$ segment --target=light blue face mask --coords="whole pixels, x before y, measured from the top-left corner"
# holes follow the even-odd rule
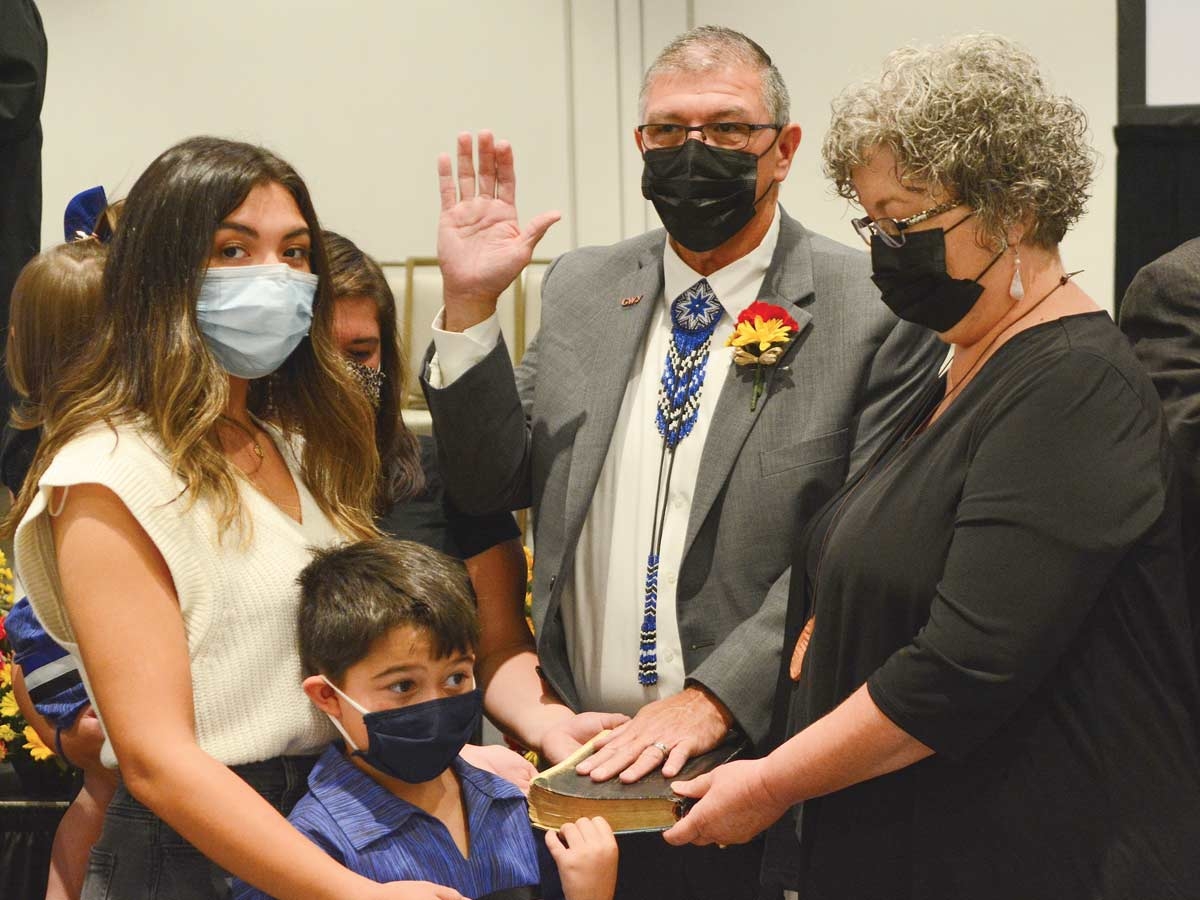
[[[205,274],[196,308],[199,325],[211,351],[225,370],[234,376],[250,379],[263,377],[278,369],[309,332],[318,277],[282,264],[224,267],[210,267]]]

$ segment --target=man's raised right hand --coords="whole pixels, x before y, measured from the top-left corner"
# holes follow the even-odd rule
[[[506,141],[495,141],[490,131],[479,131],[477,165],[471,133],[463,132],[457,138],[457,179],[448,154],[440,154],[438,164],[441,210],[438,229],[437,251],[442,273],[445,314],[443,328],[460,332],[490,317],[495,311],[498,297],[531,260],[534,248],[551,225],[561,217],[557,211],[544,213],[532,219],[524,230],[520,229],[515,203],[515,171],[511,145]]]

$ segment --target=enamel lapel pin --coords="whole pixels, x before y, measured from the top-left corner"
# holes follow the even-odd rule
[[[638,304],[643,299],[643,295],[639,295],[622,298],[619,304],[623,307],[630,307]]]

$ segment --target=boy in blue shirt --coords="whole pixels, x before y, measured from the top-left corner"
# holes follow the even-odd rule
[[[413,542],[375,539],[319,551],[299,577],[302,592],[299,634],[305,693],[332,721],[346,741],[327,748],[308,776],[309,793],[295,806],[288,821],[347,868],[380,882],[425,881],[451,887],[470,898],[537,898],[541,876],[525,798],[517,787],[460,759],[459,752],[478,726],[482,712],[481,692],[474,686],[473,663],[479,628],[469,583],[462,566],[437,551]],[[601,819],[584,819],[547,834],[546,845],[557,864],[566,900],[613,900],[618,848],[609,826]],[[235,883],[235,899],[246,900],[265,896],[244,883]]]

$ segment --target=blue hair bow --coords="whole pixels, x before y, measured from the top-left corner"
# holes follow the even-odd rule
[[[106,195],[102,186],[97,186],[80,192],[69,200],[64,213],[64,227],[65,241],[69,242],[90,236],[94,233],[96,224],[108,205]]]

